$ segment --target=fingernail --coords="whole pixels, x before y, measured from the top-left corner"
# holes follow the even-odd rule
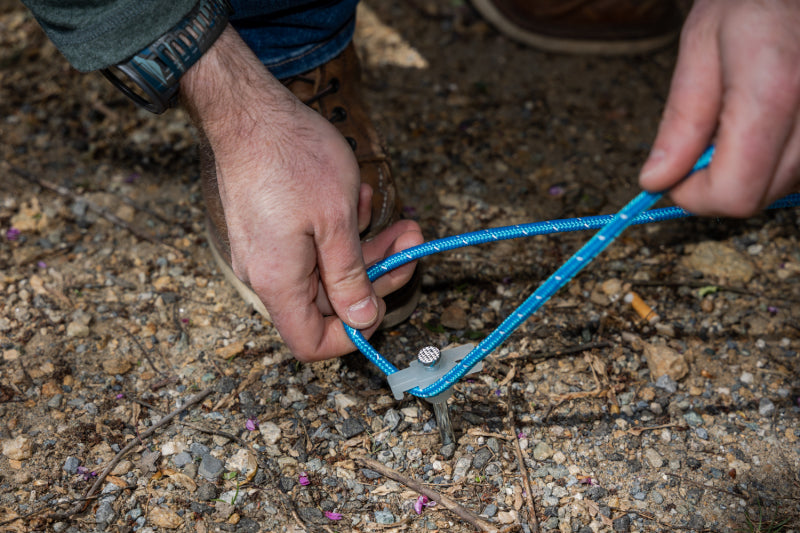
[[[350,307],[347,312],[348,318],[351,324],[355,327],[364,327],[372,325],[376,319],[378,314],[378,308],[377,301],[374,296],[370,296],[355,304]]]
[[[645,181],[654,175],[657,175],[666,158],[666,153],[663,149],[657,148],[652,150],[640,173],[640,179]]]

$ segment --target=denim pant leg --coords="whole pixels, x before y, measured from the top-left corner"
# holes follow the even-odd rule
[[[358,0],[231,0],[235,12],[230,21],[246,43],[275,77],[282,79],[308,71],[332,59],[340,53],[351,41],[355,25],[355,11]]]

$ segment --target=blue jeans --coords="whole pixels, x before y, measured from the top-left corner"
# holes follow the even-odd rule
[[[303,73],[329,61],[343,51],[352,39],[355,25],[355,11],[358,0],[253,0],[231,0],[235,12],[230,21],[246,43],[273,75],[280,79]]]

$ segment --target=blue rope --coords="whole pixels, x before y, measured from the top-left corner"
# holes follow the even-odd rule
[[[600,229],[590,240],[550,277],[457,365],[436,382],[422,389],[416,387],[407,391],[416,396],[426,398],[442,393],[469,372],[469,370],[509,337],[519,326],[598,255],[628,226],[688,217],[690,213],[678,207],[671,207],[646,211],[665,194],[643,191],[616,214],[533,223],[481,230],[427,242],[395,254],[373,265],[367,272],[371,282],[398,267],[426,256],[463,247],[521,237],[593,229]],[[344,323],[345,330],[356,347],[387,376],[399,370],[372,347],[359,331]],[[800,194],[792,194],[770,205],[767,209],[773,209],[800,205]],[[699,159],[689,174],[702,170],[710,164],[713,154],[713,147],[709,147]]]

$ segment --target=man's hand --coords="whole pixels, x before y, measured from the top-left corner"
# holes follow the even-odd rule
[[[754,214],[775,200],[797,189],[800,184],[800,44],[800,1],[697,0],[684,26],[679,56],[663,118],[650,157],[644,166],[640,178],[641,187],[653,191],[671,189],[670,194],[677,204],[696,214],[745,217]],[[709,168],[681,182],[701,153],[712,141],[716,146],[714,158]]]
[[[329,122],[296,99],[279,81],[272,77],[230,26],[212,47],[181,81],[182,96],[213,149],[219,189],[231,244],[232,268],[238,277],[249,284],[261,298],[283,338],[298,359],[309,361],[339,356],[354,349],[340,324],[340,319],[369,335],[376,330],[386,309],[381,298],[409,281],[415,265],[406,265],[372,285],[366,276],[365,264],[422,242],[421,232],[416,222],[400,221],[367,243],[360,244],[358,232],[369,224],[371,191],[360,183],[359,168],[349,144]]]

